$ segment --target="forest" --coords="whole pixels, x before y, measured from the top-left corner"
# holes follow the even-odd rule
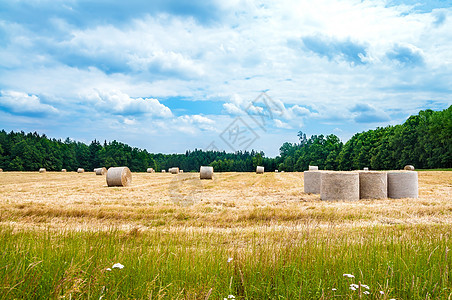
[[[219,172],[254,172],[256,165],[263,165],[267,171],[277,170],[290,172],[307,170],[309,165],[318,165],[319,169],[338,170],[352,170],[367,167],[376,170],[400,169],[409,163],[419,169],[452,168],[452,106],[441,111],[424,110],[410,117],[402,124],[393,126],[381,127],[356,134],[344,144],[336,135],[313,135],[308,138],[305,133],[298,131],[299,143],[284,143],[280,148],[280,155],[274,158],[265,157],[263,151],[239,151],[235,153],[229,153],[222,151],[205,151],[197,149],[180,154],[154,154],[117,141],[106,142],[92,141],[89,145],[68,139],[62,140],[52,139],[37,133],[12,132],[0,131],[0,168],[6,171],[36,171],[40,168],[45,168],[49,171],[58,171],[64,168],[71,172],[81,168],[91,170],[98,167],[127,166],[134,172],[144,172],[151,167],[158,171],[176,166],[185,171],[199,171],[200,165],[209,165]]]

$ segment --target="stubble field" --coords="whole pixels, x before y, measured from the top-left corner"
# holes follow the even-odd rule
[[[132,186],[124,188],[107,188],[104,176],[97,176],[92,173],[49,173],[8,172],[0,173],[0,252],[0,298],[61,298],[218,299],[233,297],[242,299],[452,299],[452,293],[452,196],[452,172],[444,171],[419,172],[419,199],[402,199],[364,200],[357,202],[324,202],[316,195],[303,193],[303,173],[225,173],[215,174],[215,179],[200,181],[197,173],[171,174],[134,173]],[[121,263],[125,268],[111,268],[116,263]],[[348,278],[343,274],[351,274],[355,278]]]

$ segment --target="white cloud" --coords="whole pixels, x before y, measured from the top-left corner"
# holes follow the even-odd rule
[[[15,114],[30,115],[44,116],[50,114],[55,114],[59,111],[54,107],[50,105],[43,103],[39,97],[35,95],[29,95],[25,93],[21,92],[13,91],[5,91],[1,90],[0,93],[0,107],[2,107],[8,111]]]
[[[282,122],[282,121],[278,119],[274,119],[275,126],[278,128],[288,129],[292,129],[292,128],[288,123]]]
[[[86,97],[93,101],[95,107],[104,112],[115,114],[128,115],[146,115],[167,118],[172,116],[171,110],[156,99],[152,98],[133,98],[128,95],[117,90],[105,91],[94,90]]]

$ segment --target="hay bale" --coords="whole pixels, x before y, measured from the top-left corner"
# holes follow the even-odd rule
[[[286,171],[281,171],[281,173],[284,173]]]
[[[180,169],[179,173],[183,173],[185,171],[181,170]]]
[[[209,166],[201,166],[200,169],[200,179],[213,179],[214,170],[213,167]]]
[[[354,201],[359,200],[359,174],[356,172],[337,172],[329,171],[327,172],[321,172],[321,179],[320,196],[321,200],[345,200]]]
[[[155,172],[153,168],[147,168],[147,173],[155,173]]]
[[[46,173],[46,169],[44,168],[40,168],[39,171],[39,173]]]
[[[275,173],[278,173],[279,172],[278,169],[275,169]]]
[[[131,184],[132,180],[132,174],[129,168],[127,167],[112,167],[108,169],[106,177],[107,184],[109,187],[114,186],[127,186]]]
[[[166,170],[161,170],[161,173],[166,173]]]
[[[406,165],[404,168],[404,170],[413,171],[415,170],[414,166],[412,165]]]
[[[369,168],[368,167],[364,167],[363,170],[365,171],[369,171]]]
[[[3,172],[3,169],[0,168],[0,172]]]
[[[77,173],[84,173],[84,169],[82,168],[78,168],[77,171]]]
[[[61,172],[67,172],[67,170],[65,169],[61,169]]]
[[[262,166],[257,166],[256,169],[256,173],[259,174],[263,174],[264,172],[264,167]]]
[[[367,171],[364,172],[359,172],[359,187],[360,199],[383,199],[387,198],[387,172]]]
[[[391,171],[387,173],[387,182],[388,188],[387,192],[389,198],[397,199],[402,198],[418,198],[418,173],[410,171]]]
[[[307,193],[320,194],[321,178],[321,172],[319,171],[305,171],[304,173],[303,171],[304,177],[304,192]]]
[[[173,167],[169,169],[169,172],[172,174],[178,174],[179,172],[179,168],[177,167]]]
[[[95,170],[95,174],[98,175],[105,175],[107,173],[107,169],[104,167],[100,168],[96,168]]]
[[[309,165],[309,171],[317,171],[318,170],[318,166],[313,166]]]

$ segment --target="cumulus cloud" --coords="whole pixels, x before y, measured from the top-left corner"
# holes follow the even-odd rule
[[[321,35],[316,35],[314,36],[306,36],[302,38],[302,42],[307,49],[313,52],[322,57],[326,57],[330,60],[338,59],[342,59],[348,62],[356,65],[365,64],[367,54],[365,46],[359,43],[353,42],[349,39],[341,40],[332,37],[328,37]]]
[[[400,64],[401,65],[409,67],[420,66],[424,65],[424,57],[422,51],[413,45],[402,45],[396,44],[391,50],[387,52],[386,56],[390,59]]]
[[[377,123],[386,121],[390,120],[390,118],[388,114],[382,110],[378,108],[376,108],[371,105],[364,103],[360,103],[351,108],[350,110],[353,114],[353,118],[355,122],[360,123]]]
[[[100,111],[113,114],[124,115],[146,115],[165,118],[172,117],[172,113],[169,108],[162,104],[157,99],[151,98],[133,98],[123,92],[116,90],[106,91],[92,90],[87,97],[87,98],[94,102],[94,106]]]
[[[5,91],[1,90],[0,93],[0,107],[13,114],[41,117],[57,113],[58,111],[56,108],[50,105],[43,103],[40,98],[36,95],[30,95],[26,93],[14,91]]]

